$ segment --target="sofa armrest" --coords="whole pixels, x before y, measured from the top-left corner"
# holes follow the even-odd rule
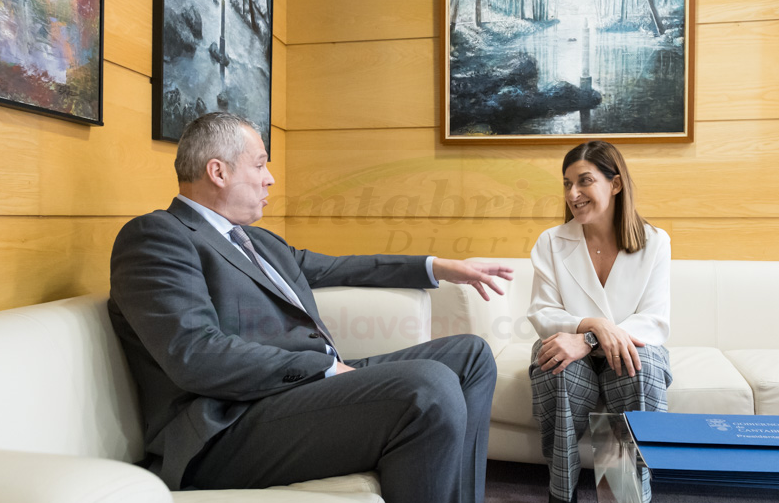
[[[313,290],[321,318],[337,343],[339,353],[345,359],[355,359],[399,350],[431,340],[430,297],[426,291],[414,289],[354,287],[330,287]]]
[[[172,503],[171,493],[160,479],[148,471],[130,464],[104,459],[0,450],[0,491],[3,501],[11,501],[20,503]]]

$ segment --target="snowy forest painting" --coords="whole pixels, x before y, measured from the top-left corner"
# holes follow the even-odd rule
[[[103,0],[16,0],[4,2],[0,0],[0,104],[85,124],[102,125],[103,37]]]
[[[602,138],[616,141],[692,141],[692,28],[694,0],[443,0],[442,60],[445,66],[442,76],[442,137],[444,142],[461,143],[480,141],[559,143],[578,138]]]
[[[153,83],[153,138],[177,142],[187,124],[204,113],[222,111],[233,113],[252,121],[259,126],[266,149],[270,149],[270,103],[271,81],[272,0],[154,0]]]

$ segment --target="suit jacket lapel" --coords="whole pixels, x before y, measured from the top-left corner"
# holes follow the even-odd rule
[[[290,303],[283,294],[266,275],[216,230],[212,225],[207,222],[195,211],[185,203],[175,198],[167,211],[176,217],[212,247],[229,262],[254,280],[271,293],[285,302]]]
[[[582,226],[574,221],[571,221],[562,228],[558,237],[572,242],[573,249],[563,261],[567,270],[583,290],[593,301],[598,307],[606,318],[613,319],[605,291],[598,278],[587,249],[586,241],[583,234]]]
[[[331,335],[320,318],[311,290],[302,291],[290,276],[288,268],[281,263],[278,255],[271,252],[263,239],[263,235],[255,236],[251,233],[248,233],[251,240],[257,251],[276,271],[295,293],[308,314],[312,319],[329,338]],[[331,345],[335,347],[334,343],[331,339]]]

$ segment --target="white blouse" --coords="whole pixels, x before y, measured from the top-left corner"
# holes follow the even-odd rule
[[[671,257],[670,238],[665,231],[646,226],[647,243],[643,249],[634,253],[619,251],[604,287],[600,282],[588,252],[581,224],[572,219],[568,223],[543,231],[530,254],[534,269],[531,303],[528,310],[528,318],[541,338],[545,339],[558,332],[576,333],[580,323],[585,317],[607,318],[634,337],[650,345],[663,345],[670,335],[670,263]]]

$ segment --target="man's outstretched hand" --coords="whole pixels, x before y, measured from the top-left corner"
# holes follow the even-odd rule
[[[457,260],[435,258],[432,265],[434,277],[438,280],[443,280],[458,284],[469,284],[473,286],[485,300],[489,300],[489,296],[484,288],[484,284],[500,295],[504,294],[503,290],[497,286],[494,280],[495,276],[508,280],[513,280],[513,269],[499,264],[472,262],[468,262]]]

